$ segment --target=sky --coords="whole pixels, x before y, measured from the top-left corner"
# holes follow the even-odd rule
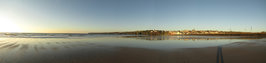
[[[236,31],[253,32],[257,32],[266,31],[266,0],[0,0],[0,32],[25,32],[48,33],[76,33],[99,32],[113,32],[143,30],[149,30],[153,29],[160,30],[189,30],[193,29],[200,30],[214,30],[229,31],[231,30]]]

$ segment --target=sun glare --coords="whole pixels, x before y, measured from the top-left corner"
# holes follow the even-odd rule
[[[0,32],[22,32],[22,31],[16,23],[14,22],[15,20],[7,16],[1,16],[0,14]]]

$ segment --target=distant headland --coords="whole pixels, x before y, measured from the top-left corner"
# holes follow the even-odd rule
[[[225,31],[209,30],[185,30],[173,31],[157,30],[143,30],[139,31],[135,31],[119,32],[111,32],[95,33],[88,33],[91,34],[112,34],[127,35],[195,35],[210,36],[266,36],[266,32],[246,32],[230,31]]]

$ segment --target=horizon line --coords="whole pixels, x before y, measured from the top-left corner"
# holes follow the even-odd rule
[[[0,32],[1,33],[109,33],[107,32],[102,31],[99,31],[95,32]],[[203,31],[227,31],[240,32],[255,32],[253,31],[241,31],[227,30],[200,30],[192,29],[190,30]],[[182,30],[161,30],[163,31],[182,31],[187,30],[189,29],[186,29]],[[111,32],[131,32],[129,31],[108,31]],[[161,29],[146,29],[149,30],[159,30]],[[134,31],[146,31],[144,30],[131,30]],[[266,32],[264,31],[255,31],[258,32]]]

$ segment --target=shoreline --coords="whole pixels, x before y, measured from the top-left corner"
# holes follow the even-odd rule
[[[191,35],[206,36],[251,36],[266,37],[266,33],[264,32],[244,32],[228,31],[220,31],[204,30],[192,30],[176,31],[172,31],[156,30],[144,30],[142,31],[136,31],[120,32],[109,32],[93,33],[87,33],[90,34],[108,34],[123,35],[146,35],[153,36],[160,35],[158,36],[163,35],[167,35],[171,36],[180,35]]]

